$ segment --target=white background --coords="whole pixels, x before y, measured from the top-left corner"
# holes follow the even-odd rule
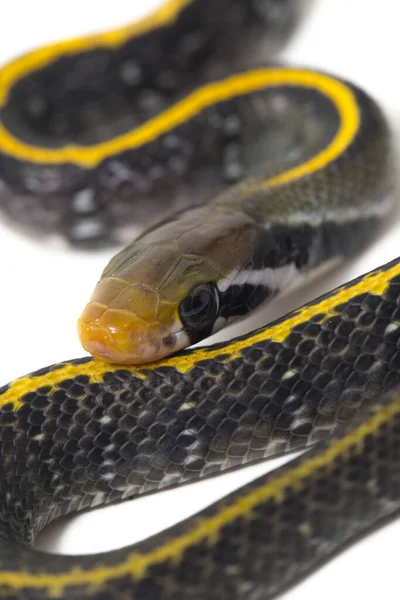
[[[0,385],[29,371],[60,360],[82,355],[75,329],[76,319],[109,255],[107,251],[94,254],[71,252],[59,244],[29,240],[0,222],[0,315],[1,331],[0,354]],[[293,63],[325,69],[351,79],[365,88],[384,106],[391,121],[396,139],[400,141],[400,107],[398,22],[400,10],[395,0],[315,0],[302,26],[283,57]],[[65,521],[41,535],[41,548],[71,553],[96,552],[131,543],[177,521],[278,463],[272,462],[176,490],[102,509]],[[111,3],[74,0],[59,3],[52,0],[3,0],[0,21],[0,64],[25,50],[61,38],[119,25],[146,13],[159,4],[160,0],[135,1],[115,0]],[[302,600],[352,598],[375,599],[380,596],[390,600],[398,597],[398,549],[400,541],[400,522],[391,524],[348,550],[284,596],[285,600]],[[271,319],[329,288],[397,256],[400,227],[395,221],[392,228],[359,259],[326,278],[267,309],[261,320]]]

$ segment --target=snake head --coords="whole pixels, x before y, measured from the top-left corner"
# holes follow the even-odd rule
[[[202,207],[184,213],[147,232],[112,259],[106,268],[78,322],[79,337],[84,348],[96,358],[113,363],[134,364],[152,362],[200,341],[216,331],[226,324],[232,297],[227,288],[232,279],[232,273],[238,273],[238,265],[246,263],[253,247],[255,225],[244,222],[241,214],[216,214],[210,208]]]
[[[149,259],[155,269],[166,276],[161,278],[157,288],[147,275],[144,282],[139,276],[138,257],[136,255],[136,269],[130,271],[128,279],[124,268],[111,275],[102,278],[96,287],[78,322],[78,330],[81,343],[87,351],[97,358],[109,362],[125,364],[135,364],[154,361],[185,347],[196,341],[188,332],[188,328],[196,330],[198,339],[208,336],[212,331],[219,307],[219,298],[217,289],[213,283],[202,282],[194,285],[194,289],[185,289],[184,281],[193,280],[193,275],[199,272],[198,264],[186,256],[173,261],[172,256],[164,255],[156,260]],[[213,275],[208,268],[208,279],[212,281]],[[145,251],[146,259],[150,256]],[[134,281],[133,275],[139,278]]]

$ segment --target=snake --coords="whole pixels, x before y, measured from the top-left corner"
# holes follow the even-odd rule
[[[109,262],[77,324],[81,341],[92,356],[60,362],[21,377],[0,388],[0,598],[11,600],[205,600],[262,600],[274,598],[368,531],[398,514],[400,502],[400,258],[348,282],[267,325],[227,341],[187,348],[256,308],[286,288],[357,253],[393,215],[393,154],[390,128],[380,107],[356,85],[322,72],[268,62],[289,37],[300,16],[298,0],[170,0],[146,19],[116,30],[54,44],[18,57],[0,70],[0,200],[5,217],[17,227],[45,236],[56,232],[73,246],[88,248],[123,242],[133,223],[144,223],[145,231]],[[38,532],[57,517],[189,482],[307,446],[312,447],[279,468],[237,490],[188,519],[130,547],[86,556],[63,556],[37,550],[33,545]]]

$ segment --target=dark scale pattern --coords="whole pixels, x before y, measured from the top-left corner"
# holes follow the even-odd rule
[[[73,55],[64,55],[43,69],[37,70],[16,83],[10,91],[9,100],[0,112],[1,121],[17,137],[37,146],[55,148],[73,143],[88,146],[130,131],[164,110],[206,83],[223,78],[231,73],[266,60],[286,41],[298,19],[301,4],[293,0],[192,0],[173,23],[130,39],[120,47],[113,49],[100,47]],[[160,218],[176,209],[205,200],[223,184],[235,182],[240,175],[240,141],[235,123],[228,115],[224,133],[214,132],[211,123],[204,141],[212,150],[207,162],[221,165],[209,182],[201,151],[194,154],[191,131],[175,132],[156,143],[157,152],[142,150],[138,160],[135,152],[117,155],[94,169],[81,168],[70,164],[52,165],[32,164],[13,159],[0,151],[0,201],[6,214],[25,228],[41,233],[61,233],[71,244],[92,247],[116,241],[116,231],[128,223],[141,224],[149,221],[149,200],[158,208],[150,213]],[[225,121],[224,110],[215,112],[214,126]],[[188,173],[192,174],[186,186],[176,184]]]
[[[340,430],[330,442],[321,444],[314,451],[269,475],[254,482],[206,510],[194,520],[189,520],[134,547],[135,553],[146,553],[196,527],[205,519],[221,513],[225,507],[250,496],[257,489],[265,489],[272,480],[279,480],[301,468],[304,474],[299,485],[291,482],[295,479],[288,478],[279,501],[274,496],[253,506],[250,513],[230,521],[220,528],[217,537],[188,546],[179,559],[170,562],[158,561],[148,571],[145,577],[135,584],[129,576],[119,577],[110,581],[99,591],[90,592],[90,597],[105,600],[131,598],[140,599],[156,598],[171,599],[178,597],[191,599],[216,598],[251,599],[254,593],[262,593],[262,598],[272,598],[280,591],[322,563],[341,546],[368,529],[370,525],[395,514],[400,508],[400,478],[398,466],[400,458],[400,403],[398,389],[379,404],[380,411],[394,407],[390,417],[382,418],[382,424],[372,428],[372,433],[361,435],[354,433],[359,425],[368,422],[378,409],[363,411],[355,423]],[[0,557],[4,570],[15,566],[16,557],[21,568],[29,566],[29,572],[43,571],[42,556],[21,547],[17,549],[6,542],[0,548]],[[82,565],[82,557],[56,557],[45,558],[47,573],[67,572],[76,564]],[[116,565],[125,561],[127,551],[117,551],[105,556],[85,557],[85,570],[104,564]],[[307,471],[307,465],[329,448],[337,447],[338,441],[350,439],[350,444],[337,452],[334,460]],[[34,600],[48,596],[43,590],[26,589],[15,592],[3,588],[7,598]],[[75,599],[86,597],[86,588],[76,585],[58,596]]]
[[[113,49],[101,47],[71,55],[65,54],[43,69],[37,70],[15,84],[12,89],[9,101],[3,112],[3,120],[27,142],[45,141],[53,148],[73,141],[88,146],[135,128],[187,94],[191,90],[214,77],[232,72],[237,64],[243,65],[275,50],[283,44],[293,28],[298,11],[293,0],[274,0],[275,14],[267,8],[271,0],[193,0],[180,13],[176,21],[168,26],[154,29],[143,35],[133,36],[124,44]]]
[[[350,426],[341,427],[330,442],[321,443],[317,448],[270,475],[261,478],[202,513],[202,518],[220,514],[224,507],[231,506],[256,490],[265,489],[273,481],[278,481],[302,468],[302,478],[290,477],[282,488],[282,496],[277,500],[273,495],[252,507],[250,515],[245,511],[244,517],[232,520],[220,529],[212,544],[207,540],[186,550],[177,565],[171,567],[161,563],[151,568],[148,576],[132,592],[132,597],[144,599],[147,589],[159,589],[157,597],[174,598],[178,589],[183,598],[198,599],[205,598],[271,598],[324,561],[343,544],[353,539],[375,522],[396,514],[400,507],[400,473],[398,468],[400,457],[400,404],[398,390],[386,397],[379,406],[381,410],[395,405],[394,415],[386,419],[371,433],[361,436],[354,433],[360,425],[377,413],[377,406],[372,410],[364,410]],[[338,450],[335,459],[307,473],[307,467],[317,456],[321,457],[327,449],[339,448],[338,442],[352,438],[353,442],[348,448]],[[148,551],[180,533],[186,527],[182,524],[139,545],[136,550]],[[192,521],[185,524],[187,528],[196,526]]]
[[[13,392],[18,384],[0,387],[0,597],[12,600],[42,600],[46,598],[110,600],[237,599],[270,598],[323,561],[344,544],[399,509],[400,400],[398,388],[371,409],[383,393],[400,384],[400,277],[394,276],[383,293],[354,289],[350,298],[328,316],[318,312],[279,339],[267,334],[257,342],[244,341],[242,351],[232,356],[233,347],[222,343],[212,359],[199,359],[187,371],[174,368],[173,363],[199,356],[190,352],[147,370],[108,368],[99,375],[91,359],[80,359],[39,370],[26,379],[17,400]],[[148,213],[148,199],[158,201],[161,216],[166,188],[172,191],[168,210],[199,199],[249,175],[262,181],[314,156],[331,141],[339,125],[336,108],[320,93],[291,86],[274,91],[269,90],[216,105],[147,146],[109,158],[92,171],[68,164],[46,166],[23,163],[2,154],[0,158],[0,194],[6,213],[40,231],[61,231],[71,243],[91,246],[112,240],[115,229]],[[87,144],[108,138],[142,123],[186,94],[194,85],[224,77],[235,64],[239,69],[268,54],[292,27],[299,3],[292,0],[193,0],[172,26],[132,39],[115,51],[99,49],[60,59],[16,83],[0,116],[4,124],[22,139],[55,147],[72,141]],[[247,195],[239,185],[220,195],[216,201],[258,225],[268,221],[271,229],[255,248],[252,265],[279,267],[292,260],[299,269],[335,255],[339,246],[358,246],[387,209],[377,204],[390,190],[390,142],[385,120],[371,99],[355,87],[350,87],[358,102],[362,125],[346,150],[325,168],[288,185]],[[37,553],[28,547],[41,527],[58,516],[177,484],[319,441],[312,453],[231,495],[196,517],[131,548],[89,557],[62,557]],[[315,232],[307,228],[315,216],[319,218]],[[382,268],[382,276],[396,264]],[[143,197],[145,210],[136,200]]]
[[[226,187],[252,174],[262,172],[264,178],[304,161],[324,147],[332,139],[338,124],[337,113],[329,101],[314,91],[283,87],[278,93],[285,96],[284,111],[277,104],[277,91],[268,89],[216,104],[151,142],[136,149],[131,149],[106,159],[91,171],[82,172],[76,167],[69,165],[50,167],[16,164],[14,158],[2,157],[5,182],[15,194],[2,194],[7,209],[17,218],[30,219],[33,211],[22,210],[17,200],[34,192],[39,204],[43,196],[45,215],[38,209],[37,217],[39,226],[53,232],[55,220],[46,215],[51,210],[47,195],[64,194],[70,199],[60,203],[62,226],[72,237],[75,224],[89,222],[99,216],[109,226],[121,227],[130,222],[142,224],[154,219],[154,213],[159,220],[182,208],[205,201]],[[319,128],[319,134],[314,140],[307,132]],[[311,105],[313,109],[305,122],[303,113]],[[148,211],[149,202],[158,209]],[[287,157],[293,154],[297,157],[295,161]]]
[[[139,379],[131,369],[111,369],[100,379],[84,373],[92,362],[74,361],[68,364],[83,369],[71,379],[62,378],[63,364],[48,369],[51,376],[60,371],[56,390],[46,383],[46,369],[38,387],[20,398],[21,406],[15,411],[12,403],[3,402],[0,411],[0,528],[5,538],[28,542],[45,523],[59,515],[176,484],[322,440],[374,403],[382,394],[400,383],[400,275],[394,275],[398,260],[371,275],[388,282],[383,294],[356,291],[365,279],[353,281],[352,294],[328,317],[318,311],[308,320],[295,326],[281,343],[268,338],[245,346],[237,359],[226,353],[227,344],[219,344],[220,354],[210,360],[199,360],[185,374],[168,365],[142,370]],[[172,598],[177,585],[184,598],[201,598],[206,582],[208,598],[251,598],[251,591],[269,579],[265,598],[304,573],[369,524],[395,511],[400,494],[398,468],[400,421],[399,414],[366,438],[349,462],[346,457],[330,460],[305,483],[306,495],[290,485],[278,503],[270,502],[251,511],[252,518],[239,518],[219,531],[211,546],[198,543],[171,566],[167,563],[153,567],[131,597],[122,593],[133,586],[130,578],[120,578],[97,598],[149,598],[149,589],[159,589],[154,598]],[[30,572],[41,565],[42,555],[6,544],[0,552],[0,572],[28,562]],[[126,550],[78,560],[80,565],[116,564],[126,559]],[[76,559],[52,556],[44,565],[51,573],[72,567]],[[147,551],[166,537],[162,534],[138,546]],[[192,521],[173,530],[174,534],[194,525]],[[231,499],[209,509],[211,515]],[[182,360],[197,355],[187,351],[180,356]],[[80,598],[80,589],[66,596]],[[39,597],[29,590],[28,599]],[[255,560],[246,560],[250,551]]]

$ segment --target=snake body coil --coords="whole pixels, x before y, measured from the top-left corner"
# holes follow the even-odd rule
[[[400,262],[399,258],[319,298],[270,325],[225,343],[182,352],[141,366],[113,365],[90,358],[62,362],[18,379],[0,389],[0,598],[27,600],[51,599],[136,600],[251,600],[273,598],[350,541],[400,510]],[[229,305],[237,317],[282,287],[279,278],[289,267],[301,273],[356,251],[369,239],[372,230],[389,215],[392,168],[390,137],[384,116],[369,96],[355,86],[318,72],[280,67],[248,66],[249,59],[275,48],[294,23],[297,1],[172,0],[154,15],[136,26],[39,50],[17,60],[0,71],[0,195],[6,214],[31,227],[62,231],[71,243],[93,245],[114,239],[129,220],[137,221],[144,212],[139,199],[158,202],[159,212],[170,209],[173,197],[180,204],[198,204],[208,193],[218,194],[206,207],[194,207],[146,233],[111,264],[112,277],[136,256],[137,242],[149,257],[157,244],[168,262],[168,242],[179,240],[181,254],[187,261],[195,251],[220,268],[216,277],[220,299],[230,289]],[[298,459],[240,489],[192,518],[129,548],[92,556],[59,556],[36,551],[30,546],[39,530],[56,517],[188,481],[311,444],[317,445]],[[233,243],[229,258],[221,249],[219,231],[230,222],[225,238]],[[250,274],[246,284],[230,278],[232,265]],[[105,314],[114,310],[117,296],[103,300]],[[251,255],[244,253],[239,230],[250,240]],[[244,300],[232,295],[233,286],[247,293]],[[192,222],[193,240],[182,239]],[[228,75],[228,62],[237,67],[236,75]]]

